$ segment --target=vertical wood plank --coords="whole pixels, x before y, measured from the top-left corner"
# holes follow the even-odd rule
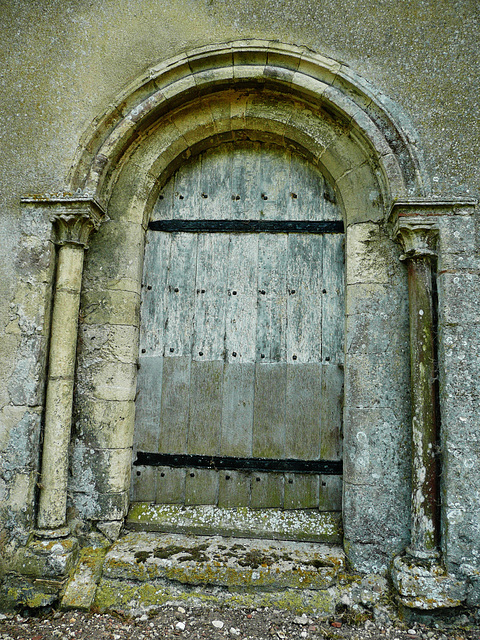
[[[329,220],[343,220],[342,209],[337,205],[337,197],[334,189],[326,180],[324,183],[324,191],[323,196],[324,202],[323,206],[324,210],[324,219]]]
[[[251,480],[251,497],[250,504],[251,508],[282,508],[284,501],[284,478],[283,474],[271,473],[253,473]]]
[[[170,253],[171,235],[166,233],[148,231],[146,237],[143,280],[142,285],[141,308],[140,341],[140,354],[163,356],[164,344],[165,302],[165,293],[167,270],[170,260]]]
[[[342,433],[343,371],[338,365],[322,365],[322,387],[321,420],[322,427],[321,434],[321,458],[327,460],[338,460],[342,458]],[[321,475],[320,481],[319,511],[334,511],[341,510],[342,500],[342,476]]]
[[[192,354],[193,359],[201,361],[218,360],[224,360],[225,317],[227,290],[227,270],[229,246],[229,234],[218,233],[212,234],[198,234],[197,251],[197,266],[195,290],[195,315]]]
[[[222,401],[223,363],[219,361],[200,362],[192,361],[191,370],[191,387],[188,442],[187,449],[188,454],[219,455],[220,443],[222,408]]]
[[[285,435],[285,457],[290,458],[315,460],[320,458],[320,438],[322,395],[321,364],[288,364],[287,369],[287,377]]]
[[[342,453],[342,435],[341,431],[342,427],[343,395],[343,370],[337,365],[322,365],[321,415],[321,443],[320,454],[322,459],[329,460],[336,460],[341,459]]]
[[[250,506],[250,494],[251,474],[239,471],[227,471],[219,474],[219,491],[218,506],[227,508],[246,507]]]
[[[155,468],[146,466],[133,467],[132,476],[132,501],[147,502],[155,502],[156,492],[156,483],[157,477]]]
[[[165,467],[155,467],[156,473],[156,485],[157,489],[155,498],[156,504],[180,504],[184,503],[185,497],[185,469]]]
[[[259,152],[259,173],[256,183],[259,189],[257,197],[258,206],[260,211],[260,219],[270,220],[281,219],[285,216],[285,212],[287,205],[287,199],[290,169],[289,157],[279,152],[279,148],[267,145],[261,145]]]
[[[174,179],[170,179],[164,186],[160,192],[153,209],[151,219],[154,220],[159,220],[174,219]]]
[[[157,451],[158,446],[160,417],[161,413],[160,400],[162,391],[164,334],[164,298],[167,267],[169,260],[170,238],[168,234],[148,232],[145,250],[141,311],[139,369],[137,376],[137,390],[135,420],[135,433],[134,450]],[[132,472],[133,500],[155,502],[157,474],[154,467],[135,467]]]
[[[323,512],[326,511],[341,511],[342,507],[342,476],[321,475],[320,478],[319,511]]]
[[[221,436],[220,455],[226,456],[251,457],[252,453],[252,436],[254,405],[255,363],[241,363],[237,364],[225,363],[224,368],[222,413],[221,424]]]
[[[185,505],[216,505],[218,501],[218,488],[219,480],[217,471],[206,469],[186,469],[185,497]]]
[[[255,358],[256,331],[257,327],[257,275],[258,253],[258,236],[254,234],[231,234],[229,243],[228,264],[228,275],[225,320],[225,358],[227,362],[235,363],[254,362]]]
[[[283,458],[285,447],[285,404],[286,382],[286,363],[281,363],[256,364],[253,439],[253,456],[267,458]],[[271,473],[256,473],[252,475],[251,486],[251,508],[283,507],[284,479],[283,474]]]
[[[286,363],[269,363],[267,364],[257,364],[255,374],[254,424],[253,433],[253,456],[267,458],[285,458],[285,422],[286,388]]]
[[[203,219],[231,219],[232,215],[233,202],[231,197],[232,164],[232,155],[230,151],[229,145],[226,147],[221,147],[208,151],[201,155],[201,165],[200,192],[201,198],[200,205],[198,209],[198,216]]]
[[[141,356],[139,359],[139,365],[137,383],[136,413],[135,416],[135,450],[152,451],[157,451],[159,435],[160,411],[160,399],[162,390],[163,358],[156,356]]]
[[[315,168],[305,159],[296,154],[292,154],[290,162],[289,191],[286,206],[287,219],[298,220],[321,220],[325,219],[324,202],[323,191],[324,193],[324,179],[321,173]]]
[[[199,217],[202,204],[200,181],[201,175],[201,163],[193,160],[182,165],[173,176],[174,185],[173,200],[173,218],[178,219],[194,219]]]
[[[232,178],[231,185],[233,198],[232,202],[233,218],[257,219],[260,215],[261,203],[258,181],[260,158],[260,143],[238,143],[233,150],[232,173]]]
[[[287,357],[287,362],[304,363],[320,362],[322,355],[322,276],[324,259],[323,254],[323,236],[314,234],[289,234],[288,238],[287,259],[288,278],[287,283],[287,327],[286,331]]]
[[[188,432],[190,404],[189,399],[191,367],[191,360],[190,355],[175,357],[165,357],[163,365],[163,377],[159,423],[158,444],[156,448],[151,450],[166,453],[186,453]]]
[[[167,272],[167,279],[165,293],[165,319],[164,340],[165,344],[164,351],[166,357],[191,356],[195,297],[196,254],[197,238],[196,234],[182,233],[173,233],[171,237],[170,260]]]
[[[319,502],[319,476],[311,474],[285,474],[284,495],[284,509],[309,509],[318,508]]]
[[[323,291],[326,291],[323,295],[322,340],[323,361],[337,363],[344,363],[344,320],[345,316],[344,307],[344,255],[343,242],[344,236],[339,234],[324,234],[323,239]]]
[[[286,311],[287,307],[286,298],[286,279],[287,267],[286,262],[288,234],[268,234],[260,233],[258,240],[258,259],[257,338],[256,361],[265,363],[272,362],[285,362],[286,352]]]
[[[170,357],[164,357],[158,448],[158,452],[175,453],[186,453],[189,421],[189,399],[191,360],[190,355]],[[178,468],[167,469],[161,468],[157,475],[157,487],[156,500],[160,503],[176,503],[183,502],[185,494],[185,470]]]

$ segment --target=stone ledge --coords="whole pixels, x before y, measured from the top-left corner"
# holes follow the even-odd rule
[[[141,582],[168,581],[188,585],[204,585],[250,589],[282,590],[287,589],[305,589],[324,590],[336,584],[338,574],[345,571],[345,557],[341,548],[312,543],[238,538],[207,537],[176,534],[140,533],[132,532],[117,541],[106,555],[103,567],[103,578]]]
[[[437,560],[421,560],[407,556],[402,557],[398,556],[393,562],[392,577],[393,583],[398,592],[400,602],[406,607],[426,610],[430,610],[456,607],[462,605],[466,598],[466,584],[447,573]]]
[[[22,553],[16,568],[19,574],[33,578],[40,579],[63,580],[71,573],[75,564],[78,554],[78,542],[74,537],[57,538],[53,538],[34,539],[26,546]]]
[[[99,611],[113,611],[125,615],[136,615],[141,612],[156,612],[165,604],[196,606],[203,605],[222,605],[233,608],[243,608],[270,607],[276,609],[286,609],[299,613],[310,613],[326,617],[335,614],[335,606],[338,602],[338,594],[335,588],[324,590],[303,590],[287,589],[279,591],[262,591],[250,592],[239,589],[228,589],[224,587],[194,587],[158,581],[139,583],[140,582],[101,578],[94,604]]]
[[[105,546],[97,547],[86,547],[82,549],[79,561],[75,571],[72,577],[68,583],[63,594],[60,604],[61,609],[80,609],[88,611],[92,605],[99,580],[101,575],[103,562],[107,550]]]
[[[341,513],[297,510],[265,509],[261,510],[244,507],[234,509],[209,506],[158,505],[147,503],[133,503],[126,520],[126,527],[131,530],[200,535],[217,535],[262,539],[310,541],[332,544],[341,544],[343,539]]]

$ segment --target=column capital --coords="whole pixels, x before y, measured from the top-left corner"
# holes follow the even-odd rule
[[[436,248],[438,233],[438,227],[433,221],[425,220],[421,218],[416,219],[412,218],[404,219],[400,218],[395,227],[395,239],[400,242],[404,250],[404,254],[399,259],[406,260],[424,257],[435,258],[437,255]]]
[[[405,253],[401,256],[402,260],[424,257],[436,257],[436,248],[440,216],[451,215],[461,210],[466,206],[474,206],[475,201],[420,198],[396,200],[392,205],[388,221],[388,225],[393,239],[401,244]]]
[[[395,200],[392,204],[387,222],[387,226],[393,239],[401,243],[404,249],[405,253],[402,259],[421,257],[436,257],[436,246],[439,229],[445,216],[453,216],[472,215],[477,204],[477,200],[470,198],[426,198],[407,198]]]
[[[90,195],[53,195],[51,196],[37,196],[22,198],[22,202],[34,203],[49,208],[51,212],[50,219],[54,229],[54,241],[56,245],[74,244],[88,249],[88,240],[92,231],[97,230],[106,216],[105,211],[99,202]]]

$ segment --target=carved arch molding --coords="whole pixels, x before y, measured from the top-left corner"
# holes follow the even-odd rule
[[[50,358],[39,525],[48,535],[65,531],[68,467],[71,471],[68,489],[74,509],[83,518],[96,521],[100,528],[122,521],[128,508],[137,370],[139,313],[145,233],[153,206],[163,185],[187,158],[225,143],[251,139],[291,148],[319,167],[334,188],[346,222],[346,341],[344,431],[344,533],[351,562],[357,569],[384,572],[393,556],[410,543],[410,489],[405,482],[410,473],[410,376],[407,278],[397,245],[385,231],[397,229],[401,217],[421,216],[428,202],[428,181],[414,131],[393,103],[347,66],[299,47],[264,41],[241,41],[206,47],[182,54],[147,70],[85,133],[70,172],[65,195],[34,200],[51,208],[55,220],[69,212],[104,223],[91,239],[83,270],[77,360],[59,355],[62,383],[52,370],[56,359]],[[82,238],[76,240],[72,223],[67,240],[57,239],[63,257],[57,269],[57,288],[79,248],[87,242],[88,232],[77,222]],[[56,332],[67,331],[60,317],[53,328]],[[74,429],[69,443],[70,423],[64,416],[73,414]],[[460,203],[437,203],[448,210]],[[77,258],[71,263],[81,270],[83,262]],[[75,366],[76,396],[72,397]]]

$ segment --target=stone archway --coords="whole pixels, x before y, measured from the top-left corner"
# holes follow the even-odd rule
[[[92,240],[84,271],[69,493],[78,516],[97,522],[104,530],[121,522],[127,510],[136,387],[140,291],[146,226],[161,188],[185,158],[228,141],[247,138],[290,148],[320,168],[332,184],[346,217],[346,344],[344,426],[345,467],[344,474],[344,527],[347,552],[355,568],[384,573],[392,556],[404,548],[409,538],[410,489],[408,485],[410,440],[409,421],[408,300],[406,278],[398,257],[398,248],[384,231],[390,207],[394,199],[425,195],[424,177],[411,131],[391,115],[386,100],[344,66],[300,48],[265,42],[240,42],[197,50],[156,67],[125,93],[85,136],[70,177],[69,190],[103,203],[109,217]]]

